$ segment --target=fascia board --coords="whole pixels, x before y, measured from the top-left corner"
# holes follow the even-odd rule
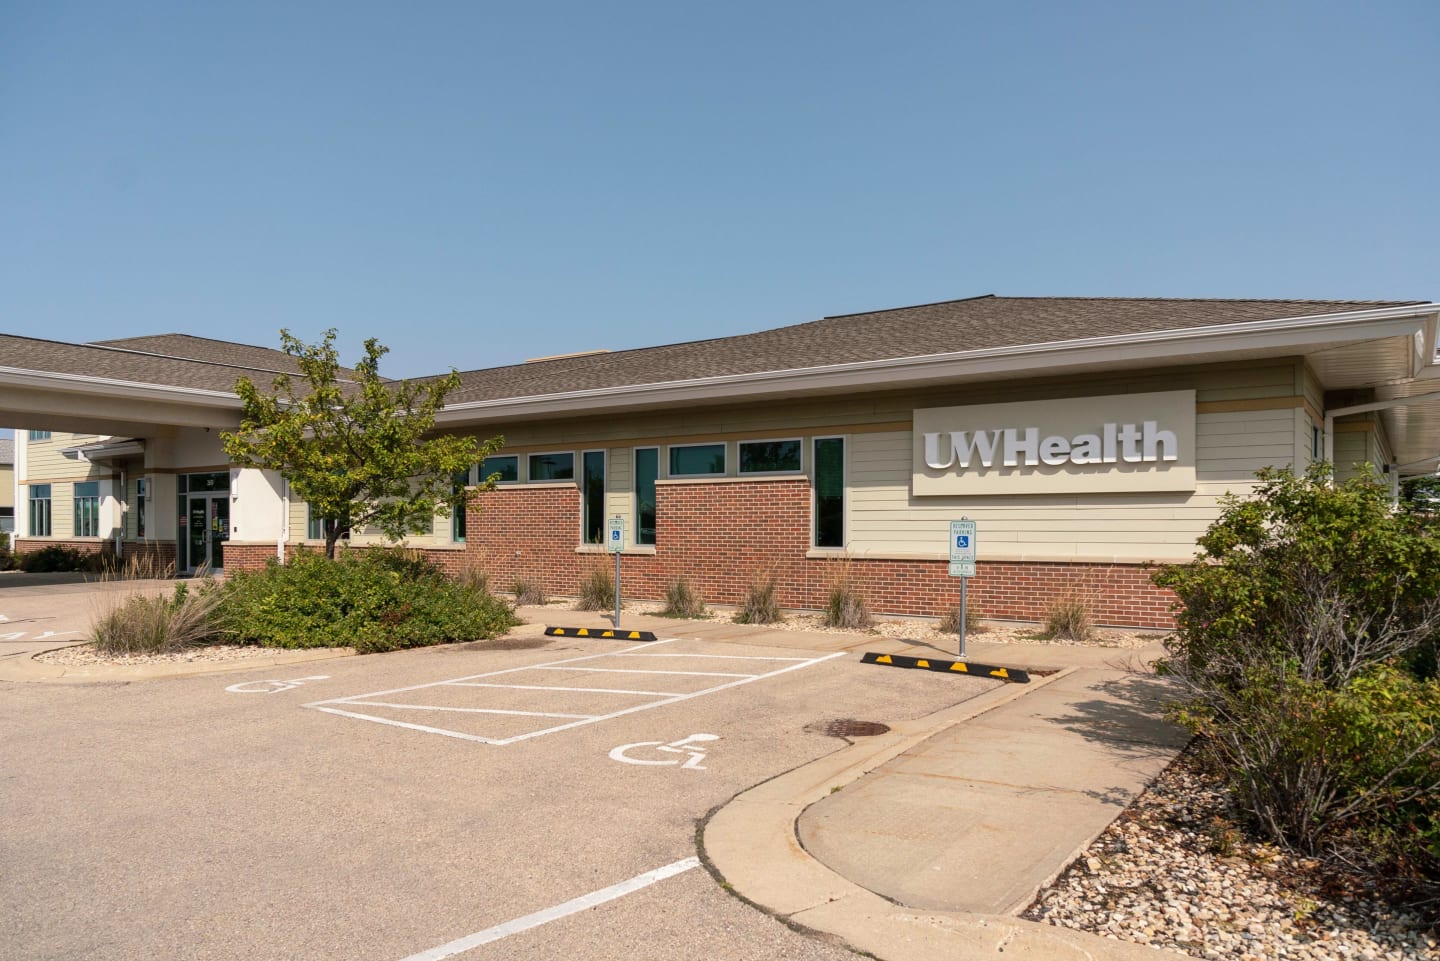
[[[84,394],[174,402],[179,400],[208,401],[205,406],[241,408],[240,398],[232,392],[220,391],[171,385],[159,385],[67,373],[38,371],[9,367],[0,367],[0,383],[16,386]]]
[[[1215,354],[1274,349],[1302,349],[1307,346],[1413,335],[1425,318],[1433,325],[1440,303],[1416,306],[1128,335],[796,369],[461,403],[445,407],[436,419],[441,424],[494,416],[509,418],[659,404],[836,389],[902,385],[907,383],[1057,370],[1063,368],[1191,357],[1198,351]]]

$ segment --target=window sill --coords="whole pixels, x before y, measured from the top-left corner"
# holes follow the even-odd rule
[[[631,545],[621,552],[624,555],[655,555],[656,547],[652,545]],[[605,545],[590,545],[580,545],[575,548],[575,554],[607,554],[611,553]]]

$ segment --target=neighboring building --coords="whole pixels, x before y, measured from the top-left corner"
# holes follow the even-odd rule
[[[0,438],[0,531],[8,534],[14,531],[15,497],[15,443],[12,439]]]
[[[988,617],[1036,618],[1058,593],[1080,592],[1107,623],[1156,626],[1168,623],[1168,597],[1147,581],[1151,563],[1188,559],[1226,492],[1244,493],[1264,465],[1304,466],[1328,454],[1345,472],[1366,461],[1400,476],[1433,471],[1440,456],[1440,389],[1435,388],[1438,304],[1422,302],[1249,301],[986,297],[837,317],[759,333],[628,351],[571,355],[465,374],[439,420],[446,431],[505,436],[505,448],[471,475],[501,477],[464,518],[438,518],[430,533],[410,539],[448,569],[482,566],[501,587],[521,576],[540,579],[550,593],[573,594],[582,572],[602,561],[605,518],[625,517],[624,582],[629,597],[660,597],[668,581],[683,574],[711,602],[734,603],[759,570],[774,573],[785,606],[819,608],[838,563],[845,563],[877,611],[927,615],[953,604],[959,586],[947,573],[948,521],[966,516],[979,522],[979,569],[970,596]],[[229,465],[216,434],[239,423],[233,383],[242,373],[262,384],[294,363],[277,351],[177,334],[81,345],[0,336],[0,412],[22,426],[49,424],[54,435],[16,443],[21,550],[58,539],[96,550],[153,551],[187,569],[256,565],[320,540],[317,524],[279,476]]]

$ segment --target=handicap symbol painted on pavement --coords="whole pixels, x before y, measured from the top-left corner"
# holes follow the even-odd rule
[[[284,680],[273,679],[243,682],[231,685],[225,688],[226,692],[239,693],[259,693],[266,694],[292,690],[308,682],[328,679],[329,675],[320,675]]]
[[[667,743],[657,741],[637,742],[616,747],[608,753],[612,760],[635,765],[680,765],[682,769],[704,770],[705,749],[696,745],[700,743],[719,740],[721,736],[705,733],[697,733],[676,741]],[[642,754],[647,753],[645,749],[658,753],[666,753],[689,756],[683,761],[678,757],[657,759],[632,756],[631,752]]]

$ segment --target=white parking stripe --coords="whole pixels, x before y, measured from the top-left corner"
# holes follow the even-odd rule
[[[587,909],[603,904],[698,867],[698,857],[689,857],[624,881],[559,904],[452,941],[438,947],[409,956],[401,961],[439,961]]]
[[[801,657],[780,657],[740,655],[705,654],[699,653],[622,653],[614,656],[619,656],[635,658],[645,657],[668,658],[706,658],[732,660],[785,661],[789,662],[808,661],[812,659]]]
[[[639,669],[605,668],[563,667],[538,667],[534,670],[565,671],[580,671],[600,673],[614,673],[660,675],[715,677],[754,678],[761,675],[737,673],[674,671]]]
[[[417,731],[438,734],[458,739],[494,745],[505,744],[502,740],[459,732],[448,729],[406,722],[319,705],[306,705],[324,713],[364,720]]]
[[[539,712],[498,709],[475,708],[367,701],[348,701],[349,704],[392,708],[404,710],[421,710],[489,714],[576,719],[597,717],[598,715]]]
[[[464,682],[447,682],[448,686],[491,688],[510,690],[531,690],[585,693],[602,693],[667,697],[677,696],[682,692],[675,692],[587,687],[573,687],[515,684],[503,684]]]
[[[578,666],[580,662],[627,656],[631,652],[673,642],[680,639],[667,639],[629,648],[619,652],[611,651],[416,685],[310,703],[305,706],[322,712],[481,743],[502,746],[677,703],[807,667],[845,655],[839,652],[796,661],[778,669],[760,674],[643,670]],[[567,722],[500,738],[466,733],[435,726],[401,721],[364,712],[360,709],[373,699],[392,694],[441,687],[497,688],[501,689],[585,693],[590,689],[486,682],[479,679],[530,671],[559,671],[734,678],[728,681],[688,693],[645,692],[608,689],[608,693],[626,693],[656,699],[601,715],[559,714],[418,704],[391,704],[407,711],[444,711],[475,715],[489,714],[521,716],[568,718]]]

